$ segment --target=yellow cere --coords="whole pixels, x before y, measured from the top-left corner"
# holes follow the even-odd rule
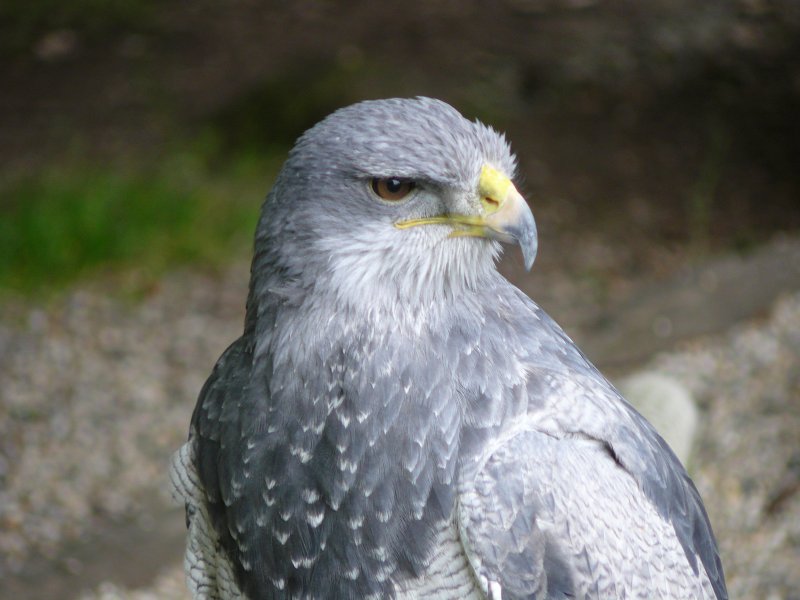
[[[488,212],[494,212],[507,196],[513,185],[510,179],[499,171],[488,165],[483,165],[478,185],[478,191],[481,199],[481,203]]]

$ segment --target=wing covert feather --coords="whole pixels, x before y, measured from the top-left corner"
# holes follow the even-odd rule
[[[705,571],[694,572],[670,522],[662,517],[627,471],[620,467],[603,442],[577,437],[559,439],[534,430],[520,429],[492,448],[470,484],[463,487],[459,500],[459,526],[471,565],[487,591],[498,585],[504,598],[522,599],[590,597],[675,598],[706,598],[715,595]]]

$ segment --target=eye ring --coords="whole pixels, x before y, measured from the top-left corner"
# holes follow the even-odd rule
[[[395,202],[402,200],[410,194],[417,185],[414,181],[397,177],[386,177],[384,178],[373,178],[370,182],[370,186],[372,190],[377,196],[386,201]]]

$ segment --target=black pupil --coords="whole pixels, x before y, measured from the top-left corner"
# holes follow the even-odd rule
[[[386,180],[386,185],[387,191],[394,194],[400,192],[404,183],[400,179],[394,178],[390,178]]]

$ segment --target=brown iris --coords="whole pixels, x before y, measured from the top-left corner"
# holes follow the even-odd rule
[[[381,198],[388,201],[398,201],[404,198],[414,189],[415,185],[413,181],[393,177],[387,178],[374,178],[370,181],[373,192]]]

